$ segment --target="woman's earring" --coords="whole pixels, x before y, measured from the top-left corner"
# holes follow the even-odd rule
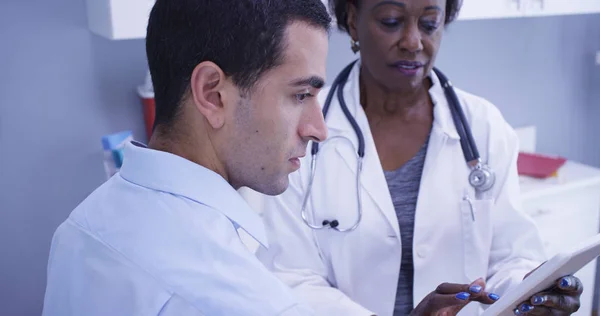
[[[352,38],[351,40],[351,47],[352,51],[356,54],[360,49],[359,41],[354,41]]]

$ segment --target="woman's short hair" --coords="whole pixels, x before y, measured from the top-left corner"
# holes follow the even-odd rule
[[[354,4],[358,8],[360,8],[360,0],[329,0],[329,5],[331,12],[333,12],[336,18],[338,28],[343,31],[348,32],[347,18],[348,14],[348,4]],[[463,0],[446,0],[446,9],[445,25],[449,24],[455,20],[459,13]]]

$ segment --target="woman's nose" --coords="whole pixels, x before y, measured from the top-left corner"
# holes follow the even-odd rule
[[[419,52],[423,48],[421,34],[418,27],[415,23],[409,23],[406,27],[402,32],[401,37],[399,43],[399,47],[403,50],[408,52],[413,53]]]

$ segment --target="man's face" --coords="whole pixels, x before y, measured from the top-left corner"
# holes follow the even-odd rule
[[[275,195],[283,193],[288,187],[288,175],[300,168],[299,157],[305,156],[308,140],[323,141],[326,137],[327,131],[316,96],[324,83],[326,71],[326,59],[328,47],[327,32],[303,22],[296,22],[287,26],[282,64],[265,73],[247,97],[241,96],[237,103],[226,111],[231,123],[227,128],[228,141],[227,150],[223,158],[230,183],[235,187],[246,186],[263,194]]]

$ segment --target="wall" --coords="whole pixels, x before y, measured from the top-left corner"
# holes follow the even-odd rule
[[[140,106],[134,89],[144,78],[145,63],[144,44],[142,40],[111,42],[93,35],[86,28],[85,8],[83,0],[2,0],[0,4],[0,72],[0,303],[3,315],[40,315],[44,290],[46,262],[51,236],[57,226],[82,199],[104,180],[100,139],[102,135],[131,128],[137,137],[144,141]],[[467,22],[457,23],[448,30],[438,64],[456,84],[467,90],[486,97],[498,105],[513,125],[537,124],[539,129],[539,150],[560,153],[572,158],[600,166],[598,137],[591,137],[590,132],[600,136],[600,124],[596,124],[600,111],[600,95],[597,88],[600,82],[600,68],[593,67],[589,55],[600,47],[600,20],[598,15],[586,16]],[[340,34],[333,34],[331,41],[328,76],[331,81],[338,70],[352,58],[347,37]]]
[[[40,315],[45,283],[45,270],[51,237],[56,227],[82,199],[104,180],[101,146],[102,135],[132,128],[137,135],[143,135],[142,113],[133,88],[144,80],[145,54],[143,41],[111,42],[93,35],[86,29],[85,2],[81,0],[32,1],[28,0],[1,0],[0,5],[0,99],[0,303],[2,315]]]
[[[589,108],[591,113],[588,117],[587,127],[588,131],[587,138],[590,142],[589,155],[594,158],[590,161],[600,163],[600,65],[589,68],[587,81],[588,79],[589,98],[587,104],[587,108]],[[591,33],[595,33],[590,38],[590,42],[594,43],[595,41],[597,48],[600,46],[600,33],[597,25],[596,29]],[[600,15],[597,19],[600,20]]]

